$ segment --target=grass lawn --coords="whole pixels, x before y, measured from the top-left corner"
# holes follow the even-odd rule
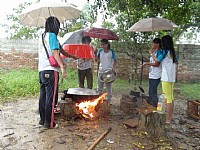
[[[38,70],[23,69],[19,69],[21,70],[16,70],[4,71],[0,70],[0,102],[6,102],[15,100],[17,98],[21,97],[25,97],[38,96],[39,94]],[[175,83],[175,87],[180,89],[180,95],[190,99],[200,100],[200,84],[196,83],[185,83],[177,82],[179,83]],[[128,83],[128,80],[124,80],[119,78],[117,78],[113,84],[113,94],[120,94],[124,93],[128,94],[131,90],[139,90],[139,83],[134,83],[132,80],[131,83]],[[77,72],[76,70],[67,70],[67,78],[63,79],[63,82],[60,78],[59,85],[59,91],[63,91],[65,89],[78,87]],[[145,90],[145,92],[148,92],[148,81],[144,80],[142,84],[142,86]],[[97,86],[97,77],[95,73],[94,76],[94,86],[93,84],[94,90]],[[162,91],[161,90],[161,83],[158,88],[158,91],[159,95]]]

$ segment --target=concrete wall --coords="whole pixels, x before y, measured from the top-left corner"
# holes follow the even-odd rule
[[[177,45],[177,47],[179,50],[179,56],[178,73],[178,79],[181,80],[195,82],[200,80],[200,45],[192,45],[187,44],[183,45]]]
[[[33,69],[37,69],[38,59],[37,49],[38,47],[38,41],[36,40],[13,40],[1,39],[0,42],[0,69],[14,69],[27,67]],[[177,80],[182,81],[188,81],[195,82],[200,80],[200,45],[177,45],[178,52],[179,58],[178,73]],[[139,78],[140,73],[140,69],[135,70],[134,65],[135,67],[136,60],[131,60],[130,57],[129,57],[124,54],[117,54],[119,59],[118,58],[118,63],[117,68],[119,75],[120,76],[126,79],[127,79]],[[68,67],[76,69],[76,64],[77,63],[72,60],[67,65]],[[148,70],[146,67],[144,70],[144,77],[148,78]],[[94,68],[96,71],[97,65],[95,62]]]

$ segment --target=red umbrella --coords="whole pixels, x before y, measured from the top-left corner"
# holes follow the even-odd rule
[[[88,36],[94,38],[104,39],[111,40],[119,40],[119,38],[116,34],[116,33],[108,29],[102,28],[91,27],[93,28],[87,29],[83,32],[84,36]]]

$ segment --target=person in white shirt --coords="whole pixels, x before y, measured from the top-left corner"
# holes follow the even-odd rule
[[[150,66],[149,71],[149,100],[147,102],[155,107],[157,107],[158,101],[157,88],[160,82],[161,74],[161,66],[160,64],[163,59],[163,50],[161,48],[161,39],[159,38],[155,38],[152,43],[151,49],[149,51],[150,56],[151,54],[150,61],[151,62],[145,62],[144,61],[143,66]]]
[[[78,71],[78,75],[79,87],[81,88],[85,88],[84,83],[85,77],[87,81],[87,88],[92,89],[93,87],[93,80],[92,65],[92,59],[85,59],[81,58],[83,59],[78,59],[78,63],[77,65]],[[91,42],[91,38],[88,36],[84,36],[82,39],[82,44],[87,44],[88,46]]]
[[[110,48],[110,44],[107,39],[102,39],[101,42],[101,47],[98,52],[97,54],[98,62],[99,60],[98,76],[98,85],[97,90],[99,94],[103,93],[103,90],[104,84],[99,78],[101,75],[101,74],[105,72],[105,71],[112,70],[116,65],[117,58],[115,52],[111,49]],[[112,98],[112,83],[105,83],[106,87],[107,97],[106,95],[106,100],[108,100],[110,102]]]
[[[166,103],[166,108],[167,112],[166,119],[166,123],[171,123],[173,117],[174,107],[174,84],[176,80],[176,68],[177,58],[175,52],[173,41],[171,36],[170,35],[166,35],[162,37],[162,46],[165,53],[165,57],[161,63],[162,71],[161,79],[162,83],[162,90],[166,97],[167,98]]]
[[[59,20],[55,17],[52,16],[48,18],[47,19],[45,23],[45,30],[41,37],[39,39],[39,48],[38,55],[39,61],[38,65],[39,77],[40,88],[39,105],[39,110],[40,118],[39,125],[41,125],[45,128],[53,128],[57,125],[54,121],[54,114],[52,113],[56,104],[56,102],[58,98],[58,88],[59,72],[61,69],[61,78],[65,78],[67,74],[62,61],[59,54],[62,53],[63,55],[77,59],[77,57],[69,54],[62,49],[57,38],[58,32],[59,32],[60,24]],[[53,55],[58,64],[60,68],[56,68],[51,66],[49,61],[47,55],[48,52],[49,56]],[[47,52],[46,54],[45,48]]]

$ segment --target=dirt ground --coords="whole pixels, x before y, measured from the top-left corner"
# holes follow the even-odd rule
[[[39,120],[39,116],[37,112],[38,106],[38,98],[26,98],[20,99],[16,102],[12,103],[8,103],[0,105],[0,149],[5,150],[55,150],[87,150],[94,142],[100,136],[111,127],[111,131],[105,136],[95,148],[95,150],[139,150],[143,149],[148,150],[161,150],[166,149],[172,150],[176,149],[199,150],[200,148],[200,121],[189,118],[186,113],[187,105],[187,100],[180,97],[175,100],[175,113],[172,125],[167,130],[167,137],[159,138],[152,138],[145,132],[139,131],[138,128],[131,128],[124,125],[123,122],[132,117],[124,114],[119,107],[121,95],[116,95],[113,99],[113,105],[111,105],[111,114],[106,118],[102,118],[95,121],[87,121],[82,119],[78,119],[74,121],[66,121],[61,119],[57,120],[59,127],[54,129],[45,130],[38,125]]]

